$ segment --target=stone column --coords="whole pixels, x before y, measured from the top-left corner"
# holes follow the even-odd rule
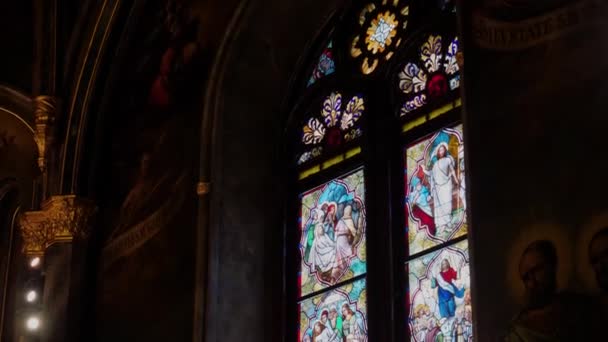
[[[84,300],[82,296],[86,283],[86,252],[92,218],[96,211],[96,206],[89,200],[72,195],[52,196],[42,203],[41,210],[26,212],[19,217],[19,225],[23,239],[23,251],[27,257],[41,256],[44,261],[44,286],[42,300],[42,305],[44,309],[41,333],[41,341],[82,341],[80,328],[84,314]]]

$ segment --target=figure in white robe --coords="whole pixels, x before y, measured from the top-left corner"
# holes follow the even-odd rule
[[[458,157],[460,158],[459,165],[460,172],[459,173],[459,196],[462,203],[463,210],[466,210],[466,191],[465,170],[465,165],[464,158],[462,157]]]
[[[328,327],[321,322],[318,322],[314,324],[312,342],[337,342],[337,334]]]
[[[336,240],[336,249],[335,253],[336,267],[335,273],[337,277],[349,266],[349,263],[354,254],[352,243],[353,239],[356,234],[356,230],[354,222],[352,218],[352,205],[347,205],[344,209],[343,215],[336,226],[335,232]]]
[[[433,214],[436,226],[438,230],[442,228],[444,229],[451,226],[453,206],[453,198],[454,184],[459,184],[455,174],[455,163],[453,157],[447,153],[447,144],[443,143],[438,146],[436,155],[431,170],[423,168],[424,173],[430,178],[431,192],[433,200]]]
[[[348,304],[344,304],[342,307],[343,321],[343,333],[346,339],[346,342],[364,342],[368,339],[366,335],[363,321],[358,317]]]
[[[336,245],[330,237],[326,235],[323,223],[324,216],[321,214],[317,214],[317,220],[314,224],[314,238],[309,258],[313,270],[323,273],[333,270],[336,264]]]

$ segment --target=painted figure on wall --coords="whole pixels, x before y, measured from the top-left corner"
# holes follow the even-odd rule
[[[561,341],[578,341],[595,340],[590,338],[595,335],[598,327],[593,308],[588,297],[576,294],[557,291],[557,282],[558,256],[554,243],[548,240],[536,240],[528,245],[522,254],[519,264],[519,273],[525,289],[525,307],[513,320],[505,341],[512,342]]]
[[[104,119],[111,128],[103,153],[104,169],[110,176],[99,183],[102,243],[98,278],[96,312],[101,340],[191,340],[196,255],[195,242],[197,212],[195,186],[199,151],[200,103],[205,76],[204,67],[208,57],[199,41],[201,20],[199,4],[188,0],[150,0],[136,6],[140,12],[137,21],[129,21],[128,33],[122,38],[115,69],[111,78],[116,80],[108,96]]]
[[[162,40],[166,45],[159,53],[158,64],[154,64],[149,56],[143,57],[136,62],[135,70],[153,69],[152,77],[140,75],[142,79],[149,77],[150,83],[143,85],[148,90],[144,93],[133,92],[124,96],[131,97],[127,111],[134,113],[133,118],[138,142],[135,153],[139,161],[138,171],[121,205],[117,220],[107,237],[104,260],[108,264],[131,251],[117,252],[113,245],[121,244],[128,237],[125,233],[135,230],[147,219],[158,213],[166,219],[179,209],[180,195],[190,172],[189,157],[175,152],[190,144],[186,135],[196,136],[194,132],[185,131],[191,124],[186,123],[191,99],[189,89],[193,80],[192,74],[198,65],[200,50],[198,39],[199,21],[189,15],[190,8],[182,1],[163,1],[163,28],[152,32],[150,39]],[[147,228],[140,236],[144,240],[151,238],[159,230]],[[163,199],[171,198],[175,204],[172,209]]]

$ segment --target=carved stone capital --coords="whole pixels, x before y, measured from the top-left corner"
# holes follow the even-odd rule
[[[38,165],[42,173],[46,171],[47,158],[46,152],[47,153],[53,140],[53,128],[57,112],[57,99],[54,97],[45,95],[41,95],[34,98],[35,109],[34,113],[35,117],[35,134],[34,138],[38,148]]]
[[[197,194],[198,196],[202,196],[208,194],[210,191],[210,183],[208,182],[204,182],[200,181],[197,185]]]
[[[90,231],[90,226],[91,220],[97,210],[93,202],[87,199],[79,198],[74,195],[63,195],[61,196],[53,196],[43,202],[42,206],[40,211],[36,211],[24,212],[19,218],[19,225],[23,239],[23,250],[26,255],[31,256],[42,256],[47,248],[53,244],[59,242],[69,242],[76,238],[83,238],[87,237]]]

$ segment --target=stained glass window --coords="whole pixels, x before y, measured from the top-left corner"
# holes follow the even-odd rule
[[[333,43],[331,40],[320,56],[316,65],[312,72],[307,85],[309,86],[313,84],[323,77],[331,74],[335,72],[336,67],[334,58],[333,53]]]
[[[301,194],[300,223],[300,250],[301,262],[300,271],[299,308],[300,324],[298,337],[300,341],[366,341],[367,336],[366,271],[366,221],[364,172],[361,168],[336,178]]]
[[[404,33],[408,25],[409,7],[406,0],[381,1],[373,2],[367,4],[360,10],[357,22],[360,29],[358,33],[352,38],[350,46],[350,56],[357,62],[360,67],[360,71],[364,74],[372,74],[377,68],[380,63],[390,60],[404,39]]]
[[[413,260],[407,264],[407,271],[409,275],[409,318],[408,322],[411,334],[411,341],[419,342],[432,341],[472,341],[473,333],[472,310],[470,288],[470,274],[468,250],[468,244],[466,240],[437,251],[433,252]]]
[[[409,253],[414,254],[463,235],[467,233],[467,225],[466,214],[464,145],[462,135],[462,125],[458,125],[452,128],[444,128],[435,133],[407,146],[404,151],[406,163],[405,173],[406,181],[406,209]]]
[[[465,172],[465,148],[459,110],[460,72],[457,57],[459,50],[453,1],[447,0],[414,3],[410,0],[369,0],[335,17],[338,24],[326,30],[331,35],[322,38],[327,44],[320,55],[315,55],[298,79],[303,95],[294,97],[289,128],[289,167],[298,175],[292,179],[295,192],[290,195],[286,239],[289,243],[289,275],[287,323],[290,340],[317,342],[365,342],[370,338],[380,341],[473,341]]]
[[[405,210],[408,253],[406,264],[409,280],[408,304],[410,340],[415,342],[446,340],[455,341],[472,341],[473,332],[468,245],[466,239],[467,227],[464,147],[462,125],[458,124],[451,127],[443,128],[408,145],[404,148],[405,170]]]
[[[300,295],[306,295],[366,273],[366,252],[365,235],[366,225],[364,179],[363,169],[333,180],[309,191],[301,195],[301,233],[300,248],[301,252]]]
[[[341,92],[334,91],[327,95],[324,100],[320,109],[320,115],[315,113],[310,116],[302,128],[302,136],[301,141],[304,146],[304,150],[300,155],[297,162],[299,164],[303,164],[320,156],[327,151],[335,150],[343,146],[344,143],[353,141],[362,135],[362,130],[359,122],[365,110],[365,102],[362,95],[355,95],[348,97],[343,97]]]
[[[400,111],[401,116],[407,115],[424,107],[430,102],[444,97],[449,93],[457,90],[460,85],[459,67],[457,63],[457,55],[459,47],[459,42],[457,37],[451,38],[437,34],[429,34],[424,41],[418,50],[417,59],[407,62],[401,69],[398,75],[399,81],[398,85],[401,92],[405,95],[403,104]]]

